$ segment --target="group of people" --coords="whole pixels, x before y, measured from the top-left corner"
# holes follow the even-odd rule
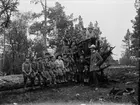
[[[38,79],[38,84],[41,85],[54,84],[66,82],[71,81],[69,80],[77,82],[75,77],[74,75],[76,71],[75,67],[74,62],[70,56],[66,54],[63,54],[63,56],[59,54],[55,57],[50,55],[45,57],[44,58],[40,57],[39,58],[30,60],[29,58],[26,58],[25,62],[22,65],[22,69],[24,80],[24,85],[26,89],[27,83],[28,78],[31,81],[32,87],[36,84],[36,79]]]
[[[77,59],[75,59],[75,53],[78,52],[78,49],[75,41],[71,42],[65,39],[64,38],[62,50],[62,54],[60,54],[56,56],[45,56],[44,58],[40,57],[36,59],[32,59],[26,58],[25,62],[22,65],[22,70],[24,79],[24,83],[25,89],[27,84],[27,79],[29,79],[31,81],[32,87],[36,84],[36,79],[38,79],[38,83],[39,85],[54,84],[66,82],[70,81],[70,80],[75,82],[84,83],[84,82],[93,84],[93,80],[96,86],[98,86],[98,80],[96,74],[98,73],[95,71],[99,70],[98,66],[97,65],[103,60],[99,53],[98,52],[97,47],[97,43],[91,45],[91,42],[89,42],[91,51],[90,61],[86,61],[84,55],[82,55],[82,52],[79,58]],[[89,27],[89,32],[86,39],[90,39],[95,36],[92,34],[93,27]]]
[[[72,56],[68,54],[64,54],[62,55],[60,54],[55,57],[50,55],[45,57],[44,58],[40,57],[39,58],[30,60],[29,58],[26,58],[25,62],[22,65],[22,69],[24,80],[24,85],[26,89],[27,84],[27,80],[29,79],[33,88],[36,83],[36,79],[38,79],[38,83],[40,86],[45,85],[52,84],[65,83],[70,81],[82,83],[93,83],[93,80],[96,86],[98,86],[98,80],[96,74],[96,70],[98,70],[98,68],[97,64],[103,60],[98,51],[96,51],[95,47],[96,47],[95,45],[91,45],[89,48],[91,49],[91,53],[90,62],[85,60],[84,55],[81,54],[79,59],[76,61],[73,60]]]

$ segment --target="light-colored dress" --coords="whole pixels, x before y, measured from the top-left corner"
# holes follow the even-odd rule
[[[66,72],[70,72],[69,65],[70,62],[68,58],[64,58],[64,62],[65,70]]]
[[[64,66],[64,62],[61,60],[57,59],[55,62],[56,66],[58,73],[57,71],[58,75],[62,76],[63,74]]]

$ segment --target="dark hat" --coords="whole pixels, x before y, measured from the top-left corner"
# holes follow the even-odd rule
[[[49,58],[53,58],[54,56],[51,55]]]
[[[57,60],[59,56],[63,57],[61,56],[63,55],[59,53],[57,55],[56,53],[56,58]]]
[[[41,60],[42,58],[43,57],[38,57],[38,60]]]
[[[45,55],[50,55],[50,53],[46,52]]]

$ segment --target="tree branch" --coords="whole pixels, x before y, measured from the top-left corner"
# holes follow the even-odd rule
[[[42,1],[43,0],[40,0],[40,2],[42,6],[43,10],[45,10],[45,7]]]

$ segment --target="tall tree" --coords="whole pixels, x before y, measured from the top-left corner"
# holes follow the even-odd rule
[[[41,29],[43,30],[41,31],[43,35],[44,39],[44,44],[46,47],[47,41],[46,43],[47,37],[47,30],[48,32],[47,21],[48,14],[47,11],[47,0],[31,0],[32,3],[36,4],[40,3],[42,7],[42,15],[44,16],[44,20],[40,23],[42,24],[38,24],[36,25],[40,25],[43,27]]]
[[[132,37],[131,39],[132,35],[132,32],[131,34],[128,28],[126,35],[125,35],[123,40],[121,40],[125,43],[124,44],[125,49],[131,50],[131,43],[132,39],[131,41]]]
[[[4,44],[4,48],[3,55],[4,53],[3,60],[3,65],[5,62],[5,37],[6,29],[7,29],[9,25],[11,20],[11,15],[12,17],[13,13],[17,11],[17,7],[19,3],[18,0],[0,0],[0,30],[1,34],[0,35],[3,35],[4,36],[3,40],[4,38],[3,44],[4,42],[3,46]]]
[[[17,5],[19,4],[18,0],[0,0],[0,26],[3,27],[8,27],[8,26],[10,22],[11,15],[16,11],[17,11]]]
[[[64,7],[58,2],[56,2],[54,7],[49,7],[47,11],[47,21],[48,19],[47,24],[48,22],[47,27],[47,32],[48,36],[51,35],[55,37],[53,42],[55,42],[55,46],[56,44],[59,49],[62,44],[62,40],[66,37],[70,37],[71,34],[72,36],[73,30],[72,32],[73,28],[72,29],[73,25],[73,22],[77,20],[78,19],[73,19],[73,14],[67,15],[66,15],[64,11]],[[40,22],[36,22],[31,25],[30,29],[30,33],[32,33],[43,34],[44,30],[44,25],[43,27],[44,21]],[[51,30],[52,31],[58,31],[53,33],[53,32],[51,34]]]
[[[27,33],[28,21],[31,20],[27,18],[31,16],[28,16],[25,12],[25,14],[18,13],[11,22],[7,30],[9,31],[5,34],[7,43],[9,43],[11,47],[10,54],[8,54],[8,58],[6,59],[11,62],[9,66],[10,66],[9,69],[4,68],[4,71],[6,71],[11,74],[12,73],[20,73],[22,72],[18,70],[21,70],[21,65],[23,62],[25,56],[23,56],[28,54],[28,48],[29,48],[31,44],[29,40],[27,38]],[[8,62],[5,62],[5,67],[7,66],[6,63]]]
[[[124,50],[123,54],[122,52],[122,57],[120,59],[120,64],[128,65],[132,65],[131,59],[132,53],[131,48],[132,38],[132,34],[129,30],[128,28],[126,34],[126,36],[125,34],[123,41],[122,39]]]
[[[139,50],[140,42],[140,9],[137,10],[137,16],[136,14],[135,20],[131,21],[133,24],[134,31],[132,35],[132,44],[133,54],[137,56],[138,57]]]

